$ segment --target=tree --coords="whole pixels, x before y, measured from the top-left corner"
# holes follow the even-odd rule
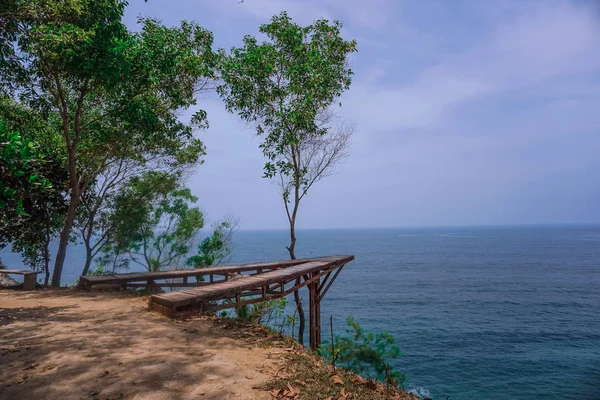
[[[122,150],[119,156],[109,156],[104,163],[104,170],[98,172],[92,184],[88,185],[82,193],[80,207],[75,225],[79,231],[86,250],[86,262],[83,269],[82,275],[86,275],[95,256],[104,250],[111,236],[123,222],[113,217],[117,203],[113,200],[135,179],[142,176],[151,176],[153,172],[162,171],[166,177],[180,177],[196,163],[197,156],[204,153],[203,149],[195,148],[195,143],[189,143],[185,140],[178,140],[157,148],[144,148],[132,149],[132,152],[142,153],[144,157],[133,157],[125,155]],[[145,209],[146,204],[152,201],[158,193],[165,194],[164,190],[172,182],[167,178],[168,185],[163,182],[157,182],[152,186],[147,185],[144,189],[137,192],[135,197],[130,197],[128,206],[132,209]],[[195,157],[177,157],[181,154],[190,151],[190,146]]]
[[[189,252],[190,244],[204,225],[204,216],[198,208],[191,206],[198,200],[189,190],[179,185],[178,177],[169,175],[163,172],[150,172],[141,177],[134,178],[130,184],[115,200],[114,213],[109,217],[118,221],[114,234],[109,236],[106,248],[118,258],[127,257],[150,272],[154,272],[173,267]],[[139,196],[145,196],[152,200],[139,204]],[[130,205],[136,203],[136,208]]]
[[[95,181],[97,173],[105,168],[106,155],[118,153],[122,149],[161,147],[168,141],[188,140],[195,144],[179,156],[197,160],[203,152],[203,144],[192,136],[194,126],[206,126],[206,113],[201,110],[195,113],[188,124],[179,121],[176,112],[196,104],[195,93],[213,77],[214,59],[212,51],[212,34],[194,23],[183,22],[180,27],[168,28],[155,19],[140,19],[140,32],[130,32],[122,22],[126,1],[116,0],[88,1],[84,0],[19,2],[6,0],[6,12],[0,12],[0,26],[10,27],[10,32],[0,35],[2,49],[6,50],[0,68],[2,91],[17,101],[42,115],[56,116],[59,122],[56,129],[62,139],[69,175],[69,206],[65,216],[54,268],[52,286],[59,286],[68,243],[83,192]],[[126,157],[143,157],[143,150]]]
[[[282,13],[273,17],[269,24],[261,25],[259,31],[267,36],[268,41],[260,43],[252,36],[245,36],[243,47],[232,49],[229,55],[222,53],[221,74],[223,82],[217,89],[224,100],[228,111],[238,113],[242,119],[255,125],[257,135],[264,137],[260,147],[267,160],[264,169],[264,178],[279,178],[290,230],[290,243],[287,248],[291,258],[296,259],[295,250],[296,240],[295,225],[300,201],[314,183],[331,172],[332,168],[345,154],[351,129],[333,130],[331,124],[331,107],[350,86],[352,73],[347,64],[347,57],[356,50],[356,41],[345,41],[340,34],[342,26],[338,21],[319,20],[306,27],[296,25],[286,13]],[[302,344],[305,320],[299,293],[294,293],[300,319],[298,339]]]

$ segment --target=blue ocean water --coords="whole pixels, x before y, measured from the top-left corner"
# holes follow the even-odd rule
[[[600,227],[563,227],[503,227],[404,229],[304,230],[298,232],[297,255],[301,257],[337,254],[353,254],[357,259],[346,266],[322,302],[323,326],[330,314],[334,316],[334,332],[343,334],[346,316],[353,315],[366,330],[389,332],[394,335],[404,354],[396,363],[395,367],[406,372],[408,388],[434,399],[482,399],[497,400],[520,399],[600,399]],[[231,263],[243,263],[286,258],[287,233],[283,231],[237,231]],[[69,254],[65,283],[75,280],[81,268],[82,249],[74,247]],[[8,265],[15,259],[3,252],[0,255]]]

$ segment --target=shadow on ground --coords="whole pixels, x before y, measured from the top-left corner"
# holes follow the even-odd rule
[[[42,290],[31,292],[0,291],[0,398],[13,399],[201,399],[268,399],[271,395],[256,388],[270,378],[261,372],[266,367],[277,365],[280,361],[275,352],[235,338],[235,334],[222,328],[209,318],[177,322],[147,311],[146,300],[121,293],[87,293],[70,290]]]

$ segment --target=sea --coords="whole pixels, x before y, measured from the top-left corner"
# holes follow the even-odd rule
[[[355,255],[355,260],[346,265],[324,298],[321,308],[324,339],[329,336],[329,315],[333,316],[334,334],[344,335],[348,315],[354,317],[367,332],[387,332],[393,335],[403,354],[391,364],[407,375],[406,388],[422,397],[445,400],[479,399],[496,400],[523,399],[600,400],[600,226],[507,226],[487,227],[298,230],[297,255],[303,257],[343,254]],[[287,232],[283,230],[236,231],[230,264],[286,259]],[[83,247],[75,246],[69,250],[64,279],[65,285],[76,280],[83,264]],[[11,268],[21,261],[5,249],[0,256]]]

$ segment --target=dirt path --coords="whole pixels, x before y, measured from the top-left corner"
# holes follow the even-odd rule
[[[136,298],[123,293],[84,293],[70,290],[26,292],[0,289],[0,399],[145,399],[271,399],[270,393],[256,389],[271,377],[265,370],[278,368],[281,363],[281,349],[261,347],[256,340],[241,340],[234,337],[241,333],[226,329],[212,319],[206,318],[177,322],[147,311],[146,298]]]

